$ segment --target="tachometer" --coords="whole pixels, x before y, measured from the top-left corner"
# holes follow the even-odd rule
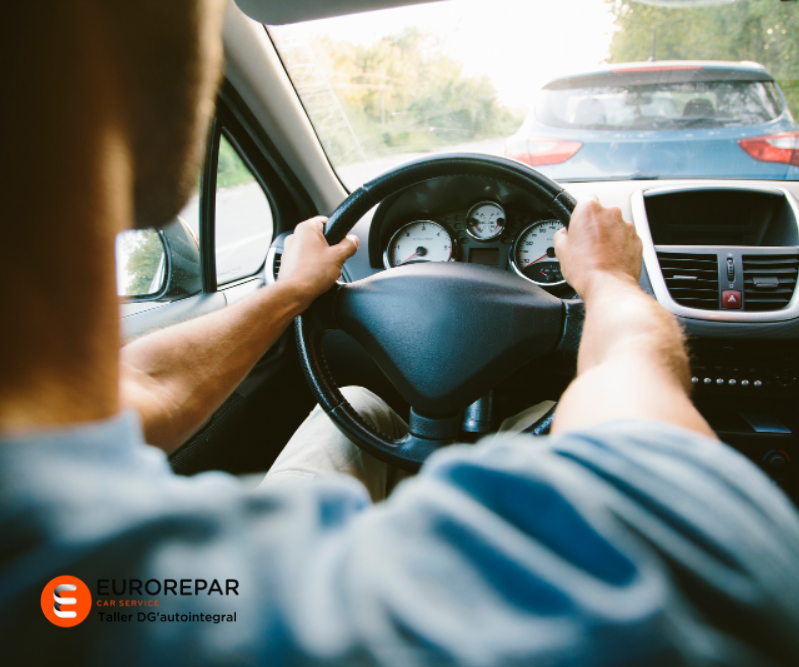
[[[490,201],[475,204],[466,215],[466,230],[473,238],[483,241],[493,239],[501,234],[505,226],[505,213],[502,207],[497,203]]]
[[[550,286],[559,285],[565,283],[560,268],[560,264],[555,255],[553,238],[556,232],[564,226],[559,220],[543,220],[535,223],[525,228],[518,236],[514,245],[511,263],[515,271],[521,276],[538,284]]]
[[[400,228],[392,237],[384,254],[384,265],[389,268],[416,262],[449,262],[452,258],[453,241],[449,233],[442,225],[430,220],[419,220],[407,224]]]

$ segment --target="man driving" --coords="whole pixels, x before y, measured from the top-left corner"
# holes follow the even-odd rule
[[[4,169],[0,274],[9,290],[0,337],[0,619],[8,664],[288,664],[795,665],[799,660],[799,518],[787,498],[750,462],[719,441],[690,400],[689,366],[681,333],[673,317],[640,290],[641,241],[619,212],[591,200],[581,203],[555,245],[564,276],[587,304],[577,377],[559,401],[550,437],[519,437],[445,448],[431,457],[416,476],[398,483],[399,474],[347,442],[318,408],[292,439],[258,490],[246,491],[233,476],[212,472],[185,479],[173,475],[162,452],[182,444],[218,408],[298,314],[332,286],[359,244],[354,236],[329,247],[320,217],[299,224],[287,245],[277,283],[220,312],[148,335],[121,349],[114,265],[114,237],[124,229],[166,224],[180,210],[191,189],[222,68],[222,0],[74,1],[6,4],[0,29],[7,96],[0,108]],[[48,590],[47,583],[67,574],[86,583],[92,595],[89,616],[76,627],[56,627],[41,612],[83,603],[80,589]],[[362,415],[390,435],[405,425],[378,397],[355,388],[347,394]]]

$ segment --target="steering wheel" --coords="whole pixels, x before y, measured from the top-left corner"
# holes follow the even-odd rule
[[[402,469],[415,470],[434,451],[459,439],[463,410],[513,371],[556,348],[576,350],[582,328],[582,301],[563,301],[516,274],[495,268],[468,264],[428,262],[396,267],[351,284],[339,284],[317,300],[295,323],[301,365],[316,400],[343,433],[367,452]],[[370,181],[351,194],[328,219],[324,235],[331,245],[338,243],[373,206],[404,189],[439,177],[464,175],[479,176],[512,185],[533,196],[550,214],[567,226],[576,201],[551,179],[518,162],[494,156],[467,154],[445,154],[421,159],[401,166]],[[411,407],[408,433],[401,439],[390,438],[362,419],[341,393],[326,363],[321,343],[324,332],[341,329],[362,345]]]

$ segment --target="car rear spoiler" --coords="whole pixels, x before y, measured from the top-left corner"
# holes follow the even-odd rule
[[[544,90],[562,90],[588,88],[603,86],[628,86],[654,84],[668,84],[702,82],[722,82],[726,81],[743,82],[774,82],[773,77],[764,69],[710,67],[685,65],[658,67],[654,66],[618,69],[555,80],[544,86]]]

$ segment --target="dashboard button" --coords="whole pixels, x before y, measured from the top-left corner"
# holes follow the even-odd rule
[[[744,379],[744,380],[741,381],[741,386],[745,387],[749,385],[750,384],[749,380]]]
[[[704,378],[704,384],[711,384],[713,379],[705,377],[707,378]]]
[[[723,385],[725,382],[726,381],[722,378],[718,378],[716,381],[716,384],[719,385]]]
[[[793,386],[797,380],[797,373],[795,369],[791,368],[783,368],[774,373],[774,378],[779,387],[787,388]]]
[[[699,382],[699,378],[695,376],[691,378],[692,385],[693,384],[698,384]]]
[[[736,379],[730,379],[728,382],[729,385],[731,386],[735,386],[737,383]]]
[[[764,462],[771,473],[780,474],[785,472],[788,467],[790,460],[785,452],[781,451],[771,451],[764,458]]]
[[[757,388],[762,386],[762,382],[759,380],[755,380],[753,384],[753,386]]]
[[[742,305],[742,298],[741,291],[737,290],[722,290],[722,309],[741,309]]]

